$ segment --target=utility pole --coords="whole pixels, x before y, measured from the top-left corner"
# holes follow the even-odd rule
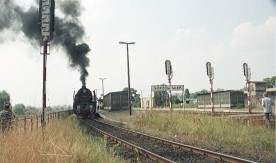
[[[130,77],[129,62],[129,54],[128,45],[131,44],[135,44],[135,42],[127,42],[129,43],[125,42],[119,42],[119,44],[126,44],[127,50],[127,63],[128,77],[128,100],[129,114],[132,115],[131,105],[130,98]]]
[[[100,78],[98,79],[102,80],[102,95],[104,99],[104,82],[103,81],[107,78]]]
[[[143,108],[143,103],[142,94],[142,90],[140,90],[141,94],[140,93],[140,98],[141,108]]]
[[[100,89],[95,89],[96,95],[97,97],[97,91]]]

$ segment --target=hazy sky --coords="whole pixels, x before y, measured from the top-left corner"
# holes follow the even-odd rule
[[[251,69],[251,81],[260,81],[264,78],[275,76],[276,72],[275,37],[276,22],[275,11],[275,5],[272,0],[158,0],[81,0],[82,8],[81,23],[85,29],[86,35],[78,43],[87,43],[91,50],[88,55],[90,62],[88,69],[87,87],[91,90],[98,89],[98,95],[102,94],[102,84],[100,78],[104,78],[104,93],[119,91],[128,85],[127,74],[127,60],[126,45],[120,45],[118,41],[135,42],[135,45],[129,45],[130,67],[130,85],[145,97],[149,97],[151,85],[167,84],[168,82],[165,72],[165,60],[171,60],[173,71],[172,84],[181,85],[193,92],[211,88],[206,73],[205,63],[209,61],[214,68],[214,90],[221,88],[227,90],[235,90],[243,88],[245,84],[242,65],[245,61]],[[12,27],[1,31],[0,36],[0,91],[5,90],[10,93],[12,104],[22,103],[26,105],[42,106],[42,55],[40,55],[39,47],[34,47],[22,32],[14,32]],[[72,106],[73,92],[81,87],[80,76],[78,70],[70,68],[68,59],[64,51],[60,48],[51,48],[51,53],[48,57],[47,70],[47,105],[59,105],[66,104]],[[28,9],[32,6],[37,7],[36,0],[28,0],[24,2],[17,0],[16,4]],[[62,16],[58,10],[59,0],[56,0],[57,5],[56,16]]]

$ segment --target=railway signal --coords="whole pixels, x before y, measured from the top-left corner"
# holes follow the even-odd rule
[[[171,79],[173,76],[172,66],[170,60],[166,60],[165,63],[165,68],[166,74],[168,78],[169,88],[170,86],[169,93],[169,99],[170,107],[170,111],[172,111],[172,101],[171,86]]]
[[[251,73],[250,68],[249,68],[247,63],[243,63],[243,69],[244,75],[246,79],[245,78],[246,82],[247,92],[248,105],[248,109],[249,113],[251,113],[251,109],[250,98],[250,87],[249,89],[250,85]]]
[[[210,93],[211,97],[210,98],[212,110],[212,114],[214,114],[214,104],[213,100],[214,102],[213,97],[213,86],[214,72],[214,68],[212,67],[210,62],[207,62],[206,64],[207,74],[208,78],[209,76],[210,86],[211,84]]]
[[[44,50],[40,53],[43,55],[43,88],[42,107],[42,115],[41,120],[43,128],[44,127],[46,123],[45,119],[46,103],[46,71],[47,59],[47,55],[50,54],[49,49],[49,42],[53,36],[54,26],[55,20],[54,22],[55,13],[54,15],[55,5],[55,0],[39,0],[39,14],[38,12],[39,18],[38,23],[39,27],[41,48]]]
[[[169,76],[172,75],[172,68],[170,60],[166,60],[165,63],[166,76],[167,75]]]

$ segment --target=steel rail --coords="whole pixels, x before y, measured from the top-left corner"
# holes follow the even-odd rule
[[[82,120],[80,121],[90,127],[98,133],[105,136],[119,144],[141,154],[146,157],[154,161],[157,161],[161,163],[174,163],[174,161],[172,161],[159,155],[153,153],[147,150],[132,144],[128,142],[114,136],[95,127],[90,124],[87,123]]]
[[[229,155],[216,152],[200,148],[184,144],[175,142],[168,140],[164,140],[166,139],[159,138],[142,133],[129,130],[125,129],[126,128],[119,127],[109,124],[101,122],[97,120],[94,121],[96,121],[113,127],[124,132],[129,133],[140,135],[148,139],[154,140],[155,141],[160,142],[164,144],[170,145],[174,147],[179,149],[197,154],[199,154],[212,158],[227,162],[234,163],[238,162],[241,163],[256,163],[253,161]]]

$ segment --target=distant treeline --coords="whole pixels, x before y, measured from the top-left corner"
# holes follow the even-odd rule
[[[14,113],[18,115],[36,115],[41,113],[42,112],[42,108],[39,108],[31,106],[26,106],[23,104],[15,104],[13,108]],[[50,106],[46,107],[46,112],[60,111],[64,110],[68,110],[72,108],[70,105],[58,105],[56,106]]]

